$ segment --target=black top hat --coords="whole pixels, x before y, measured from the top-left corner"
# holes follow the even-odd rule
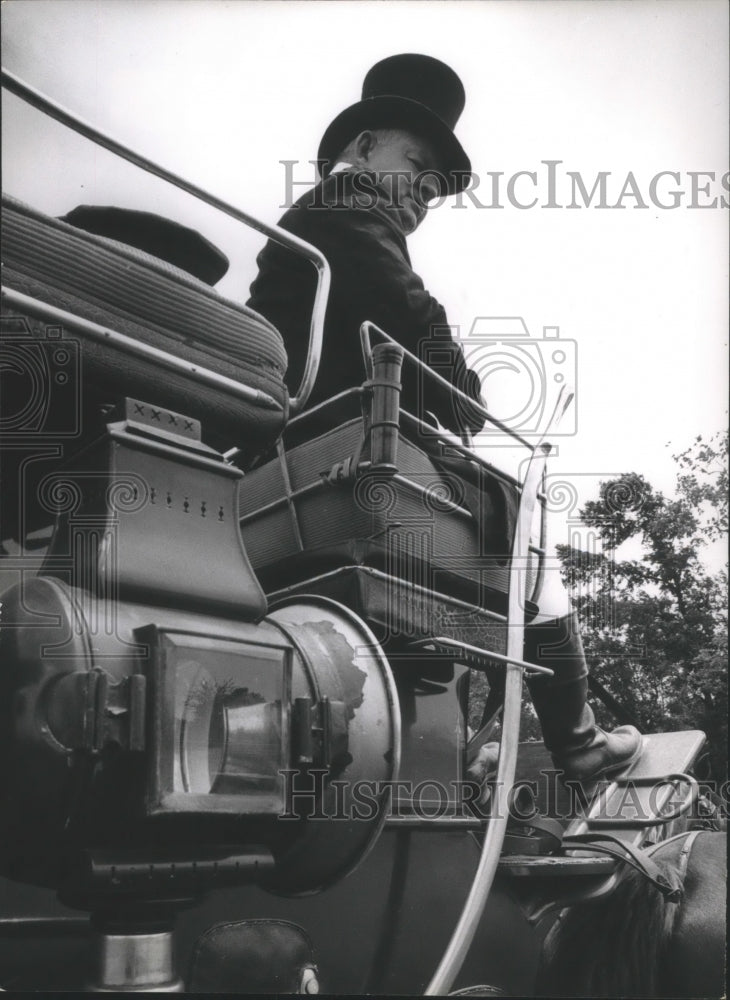
[[[326,130],[320,144],[318,155],[324,177],[333,168],[336,157],[348,143],[364,129],[401,128],[424,138],[433,144],[441,159],[441,190],[443,194],[453,194],[463,190],[469,179],[471,168],[470,160],[452,131],[465,105],[465,91],[460,79],[450,67],[434,57],[417,54],[401,54],[386,58],[371,68],[364,80],[361,101],[347,108],[336,117]]]

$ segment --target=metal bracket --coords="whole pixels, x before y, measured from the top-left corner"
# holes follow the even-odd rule
[[[441,636],[438,637],[416,640],[409,643],[409,648],[420,649],[437,653],[460,653],[463,660],[470,666],[476,669],[487,670],[496,663],[521,667],[528,676],[536,675],[553,676],[554,671],[550,668],[545,667],[512,657],[471,645],[456,639]]]
[[[346,704],[342,701],[333,701],[326,696],[314,707],[309,697],[297,697],[292,707],[292,747],[294,763],[301,765],[313,764],[316,760],[318,765],[327,768],[340,756],[347,751],[348,738]]]
[[[108,674],[96,666],[92,670],[66,673],[55,686],[54,711],[49,716],[49,726],[56,739],[68,749],[97,753],[110,743],[118,743],[124,750],[139,751],[145,750],[146,678],[141,674],[134,674],[114,684]]]

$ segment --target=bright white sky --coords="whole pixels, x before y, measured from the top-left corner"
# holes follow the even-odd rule
[[[559,326],[561,338],[577,343],[577,434],[560,439],[553,471],[578,486],[582,500],[594,494],[598,480],[628,470],[640,471],[657,487],[670,492],[676,471],[671,455],[727,423],[728,213],[723,207],[691,209],[691,171],[715,172],[702,205],[723,194],[719,180],[728,168],[728,9],[724,0],[516,0],[488,2],[224,2],[220,0],[6,0],[3,4],[3,66],[148,156],[267,221],[276,222],[285,196],[283,159],[301,160],[296,177],[307,180],[322,131],[338,111],[359,98],[363,74],[380,58],[403,50],[429,53],[453,65],[465,83],[468,105],[456,129],[477,173],[538,172],[538,207],[521,211],[502,198],[503,209],[443,206],[433,212],[411,241],[414,265],[455,323],[468,331],[475,316],[522,317],[534,339],[545,326]],[[4,189],[50,213],[60,214],[80,203],[116,204],[157,211],[197,228],[228,253],[232,272],[219,286],[224,293],[245,299],[260,237],[104,153],[9,97],[4,102]],[[598,171],[609,171],[608,203],[615,204],[630,170],[648,207],[638,211],[629,195],[623,210],[545,209],[547,159],[559,160],[558,202],[571,200],[566,171],[579,171],[590,189]],[[522,389],[508,370],[488,377],[484,389],[494,410],[509,416]],[[664,178],[659,196],[683,190],[681,208],[663,211],[649,202],[649,181],[663,170],[680,172],[680,183]],[[515,190],[527,202],[535,193],[524,177]]]

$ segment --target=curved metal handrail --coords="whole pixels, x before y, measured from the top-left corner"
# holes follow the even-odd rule
[[[402,347],[394,338],[371,321],[367,320],[361,324],[360,331],[361,346],[368,376],[371,377],[371,366],[372,350],[370,342],[370,336],[373,331],[390,343],[398,344],[404,351],[404,355],[412,361],[433,381],[452,392],[456,398],[465,403],[487,421],[531,450],[536,446],[513,430],[489,412],[490,411],[427,365],[413,353]]]
[[[514,782],[517,759],[522,687],[522,649],[524,641],[524,609],[526,577],[522,555],[528,540],[538,487],[550,445],[540,446],[541,456],[536,447],[530,460],[523,487],[510,567],[507,633],[507,657],[502,732],[493,800],[479,863],[470,892],[446,950],[424,995],[445,995],[449,990],[471,946],[495,876],[509,816],[509,798]]]
[[[287,248],[302,255],[313,264],[317,272],[317,281],[311,321],[307,358],[301,382],[295,395],[289,399],[289,413],[294,416],[304,408],[314,386],[321,358],[325,314],[331,281],[330,267],[325,257],[319,250],[298,237],[276,226],[266,224],[137,152],[73,113],[7,70],[1,69],[2,87],[50,117],[115,154],[248,226]]]
[[[399,345],[403,351],[404,356],[423,372],[426,377],[449,390],[453,395],[478,412],[487,421],[518,442],[533,454],[549,434],[557,428],[575,397],[573,385],[566,383],[561,387],[554,407],[544,431],[538,441],[534,443],[522,436],[496,417],[485,407],[478,403],[456,386],[450,383],[410,351]],[[362,323],[360,329],[361,348],[367,377],[372,378],[372,356],[371,335],[376,334],[388,343],[399,344],[396,340],[370,320]],[[540,557],[530,599],[535,603],[542,588],[545,569],[544,556],[546,549],[546,515],[544,493],[540,498],[542,509],[540,532]],[[460,453],[494,475],[495,471],[503,478],[506,474],[495,469],[474,449],[472,441],[458,443],[454,438],[449,440],[449,449]],[[421,428],[427,427],[419,418],[401,409],[401,414]],[[538,551],[529,545],[524,554],[527,566],[528,551]],[[517,481],[510,475],[509,479],[522,489]],[[433,434],[435,429],[428,427]]]
[[[490,819],[486,830],[479,863],[470,892],[442,959],[424,995],[442,995],[447,994],[469,951],[480,921],[496,874],[509,816],[509,799],[514,783],[517,759],[521,708],[526,578],[525,561],[538,489],[551,446],[543,436],[532,449],[523,484],[510,564],[507,629],[506,670],[502,732]],[[545,433],[558,424],[572,398],[571,389],[563,387]]]

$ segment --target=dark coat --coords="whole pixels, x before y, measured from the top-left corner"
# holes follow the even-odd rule
[[[394,211],[378,195],[373,175],[346,173],[332,175],[302,197],[282,218],[278,225],[317,247],[327,258],[332,271],[332,287],[326,315],[322,361],[309,405],[316,404],[345,389],[360,385],[365,377],[358,329],[365,319],[371,320],[418,357],[428,357],[431,367],[476,400],[480,400],[479,378],[467,368],[461,348],[453,341],[444,309],[426,290],[411,266],[405,236]],[[316,279],[313,266],[270,240],[257,258],[259,273],[251,287],[250,306],[271,321],[281,333],[290,359],[286,379],[291,393],[296,392],[304,368]],[[402,407],[423,418],[424,411],[433,411],[443,425],[458,433],[464,426],[478,431],[485,420],[465,404],[457,402],[447,390],[420,376],[407,361],[403,372]],[[362,178],[371,178],[370,186],[364,187]]]

